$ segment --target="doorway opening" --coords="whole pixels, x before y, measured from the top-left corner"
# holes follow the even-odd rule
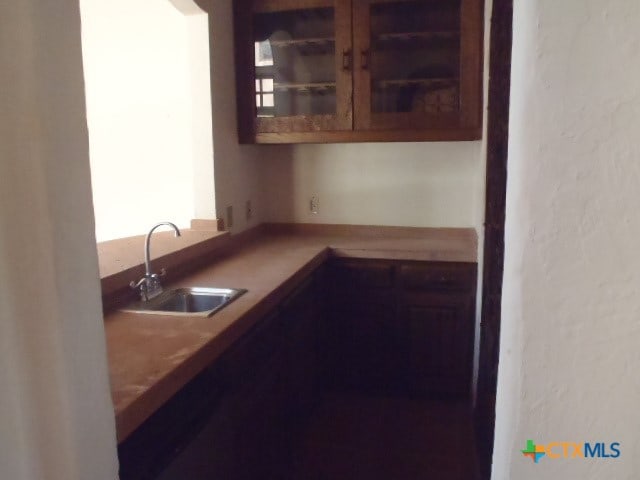
[[[199,9],[191,0],[165,0],[161,2],[81,0],[82,43],[93,197],[97,242],[144,234],[141,228],[169,219],[186,228],[193,218],[214,219],[215,215],[208,14]]]

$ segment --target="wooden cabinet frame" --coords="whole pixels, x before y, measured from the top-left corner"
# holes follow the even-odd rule
[[[343,55],[351,57],[351,1],[331,0],[246,0],[234,3],[236,54],[236,71],[238,106],[238,127],[240,143],[295,143],[300,136],[316,135],[321,132],[329,131],[333,132],[352,131],[353,126],[352,101],[352,92],[353,86],[350,65],[344,69]],[[304,115],[262,118],[256,116],[253,101],[253,83],[256,76],[254,61],[254,53],[252,23],[252,15],[258,13],[267,13],[292,10],[312,9],[313,8],[330,8],[334,9],[335,49],[336,115]],[[285,131],[290,135],[282,137]]]
[[[234,4],[239,143],[315,143],[476,140],[481,138],[482,110],[482,90],[483,0],[460,0],[460,74],[459,85],[460,113],[431,115],[416,113],[372,113],[370,104],[371,92],[370,72],[365,68],[363,52],[368,52],[370,40],[369,23],[358,19],[368,18],[371,5],[406,0],[238,0]],[[336,96],[336,115],[304,115],[268,118],[257,118],[253,92],[255,74],[252,23],[252,14],[312,8],[334,8]]]
[[[476,263],[367,259],[351,259],[334,258],[329,262],[325,342],[328,353],[330,389],[340,391],[358,391],[384,395],[449,397],[463,399],[471,397],[475,319],[474,313],[477,275]]]
[[[482,26],[480,21],[482,17],[481,2],[476,0],[461,0],[460,13],[460,113],[429,115],[417,112],[389,113],[373,113],[370,106],[371,92],[371,72],[367,65],[369,53],[371,49],[371,34],[369,22],[354,22],[353,31],[354,70],[353,74],[354,86],[355,130],[391,130],[400,128],[404,130],[441,130],[472,129],[481,125],[481,88],[482,52],[482,45],[478,39],[482,39]],[[371,7],[377,4],[407,2],[412,0],[353,0],[353,18],[370,18]]]

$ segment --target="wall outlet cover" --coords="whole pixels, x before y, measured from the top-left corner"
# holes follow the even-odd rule
[[[311,213],[314,214],[318,214],[319,208],[319,201],[318,197],[315,195],[311,197],[309,204],[309,208]]]

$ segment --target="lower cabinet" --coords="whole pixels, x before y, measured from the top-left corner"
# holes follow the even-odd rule
[[[420,262],[362,259],[345,259],[335,258],[330,261],[328,276],[328,303],[326,344],[331,353],[329,361],[329,383],[332,389],[350,390],[396,395],[447,395],[466,396],[470,394],[472,365],[476,279],[476,265],[471,263]]]
[[[184,448],[177,449],[174,455],[167,464],[161,460],[161,466],[150,469],[149,476],[137,478],[161,480],[204,479],[228,479],[235,478],[237,466],[235,448],[237,433],[233,412],[236,406],[229,398],[223,398],[214,406],[211,414],[198,432],[184,443]],[[127,476],[121,471],[120,479],[124,480],[131,477]],[[153,474],[154,470],[159,471],[157,475]]]
[[[120,464],[119,480],[142,480],[184,478],[206,478],[210,471],[228,471],[232,468],[228,463],[231,457],[227,455],[231,450],[234,430],[229,413],[225,406],[223,385],[215,369],[210,368],[202,372],[148,419],[117,448]],[[179,472],[185,472],[184,477],[180,477]],[[202,452],[210,452],[205,458]]]
[[[329,352],[329,363],[328,382],[330,388],[340,390],[355,390],[375,394],[394,394],[401,387],[402,349],[400,332],[397,326],[397,296],[395,292],[395,267],[390,262],[366,260],[358,261],[331,259],[327,275],[327,296],[328,310],[326,316],[327,329],[324,341]]]
[[[316,329],[320,310],[316,278],[314,274],[271,314],[259,322],[210,367],[187,385],[119,446],[120,480],[282,480],[289,470],[289,455],[292,447],[293,429],[308,415],[319,397],[319,372]]]
[[[462,295],[425,295],[407,302],[401,306],[399,327],[404,330],[406,351],[405,385],[411,394],[449,394],[466,396],[470,393],[471,381],[473,337],[473,311],[470,297]]]
[[[285,361],[285,326],[281,313],[277,312],[260,322],[221,359],[217,362],[227,386],[228,400],[231,405],[229,411],[234,430],[232,440],[233,470],[224,477],[213,476],[213,478],[227,478],[235,480],[245,480],[261,478],[277,478],[281,465],[277,462],[284,450],[284,441],[279,435],[286,394],[283,384]]]
[[[309,414],[320,399],[320,379],[322,368],[318,340],[319,336],[318,329],[322,323],[321,302],[322,283],[319,270],[298,288],[283,304],[281,312],[285,327],[285,346],[284,355],[285,365],[282,370],[286,401],[284,410],[285,414],[285,421],[292,428],[300,424]]]
[[[343,259],[335,258],[307,279],[269,315],[260,321],[213,364],[189,383],[119,446],[120,480],[265,480],[286,478],[296,429],[312,411],[323,389],[348,390],[387,395],[441,395],[465,397],[470,393],[474,323],[476,264]]]

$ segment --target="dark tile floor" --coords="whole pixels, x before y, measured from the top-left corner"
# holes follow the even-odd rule
[[[345,394],[332,394],[325,397],[301,435],[294,451],[293,480],[474,480],[478,479],[470,407],[467,402],[434,401],[371,397]]]

